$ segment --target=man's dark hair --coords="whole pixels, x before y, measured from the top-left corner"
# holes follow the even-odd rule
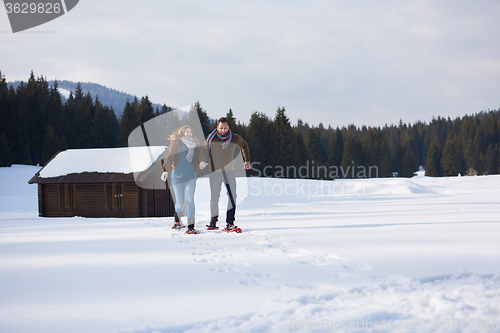
[[[228,123],[228,119],[226,117],[222,117],[218,119],[217,124],[218,126],[219,124],[220,123]]]

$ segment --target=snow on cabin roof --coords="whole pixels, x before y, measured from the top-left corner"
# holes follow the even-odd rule
[[[65,176],[70,174],[88,172],[111,173],[121,173],[125,174],[145,171],[150,167],[167,148],[166,146],[151,146],[149,147],[108,148],[98,149],[72,149],[61,152],[40,171],[39,177],[44,178],[49,178]]]

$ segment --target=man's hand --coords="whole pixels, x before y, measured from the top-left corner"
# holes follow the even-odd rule
[[[246,162],[244,163],[244,167],[246,170],[250,170],[251,168],[251,163],[250,162]]]
[[[201,163],[200,161],[199,168],[202,170],[209,164],[203,161]]]

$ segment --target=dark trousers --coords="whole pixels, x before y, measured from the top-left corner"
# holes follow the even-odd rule
[[[226,216],[226,223],[233,223],[235,219],[236,201],[236,181],[235,174],[233,170],[225,171],[227,182],[226,181],[223,172],[214,172],[210,174],[209,179],[211,194],[210,206],[211,212],[211,217],[218,216],[219,214],[219,201],[222,183],[225,183],[228,199],[227,209]]]

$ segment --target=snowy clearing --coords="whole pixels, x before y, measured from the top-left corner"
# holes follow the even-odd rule
[[[0,332],[141,332],[301,332],[323,331],[346,332],[499,332],[500,321],[500,176],[475,177],[391,179],[341,180],[331,182],[254,178],[248,179],[248,195],[238,207],[236,224],[244,229],[242,235],[204,231],[209,216],[207,179],[199,179],[197,187],[197,226],[202,234],[190,235],[171,231],[172,218],[103,219],[77,218],[39,218],[37,208],[37,187],[26,183],[40,168],[17,165],[0,170]]]

